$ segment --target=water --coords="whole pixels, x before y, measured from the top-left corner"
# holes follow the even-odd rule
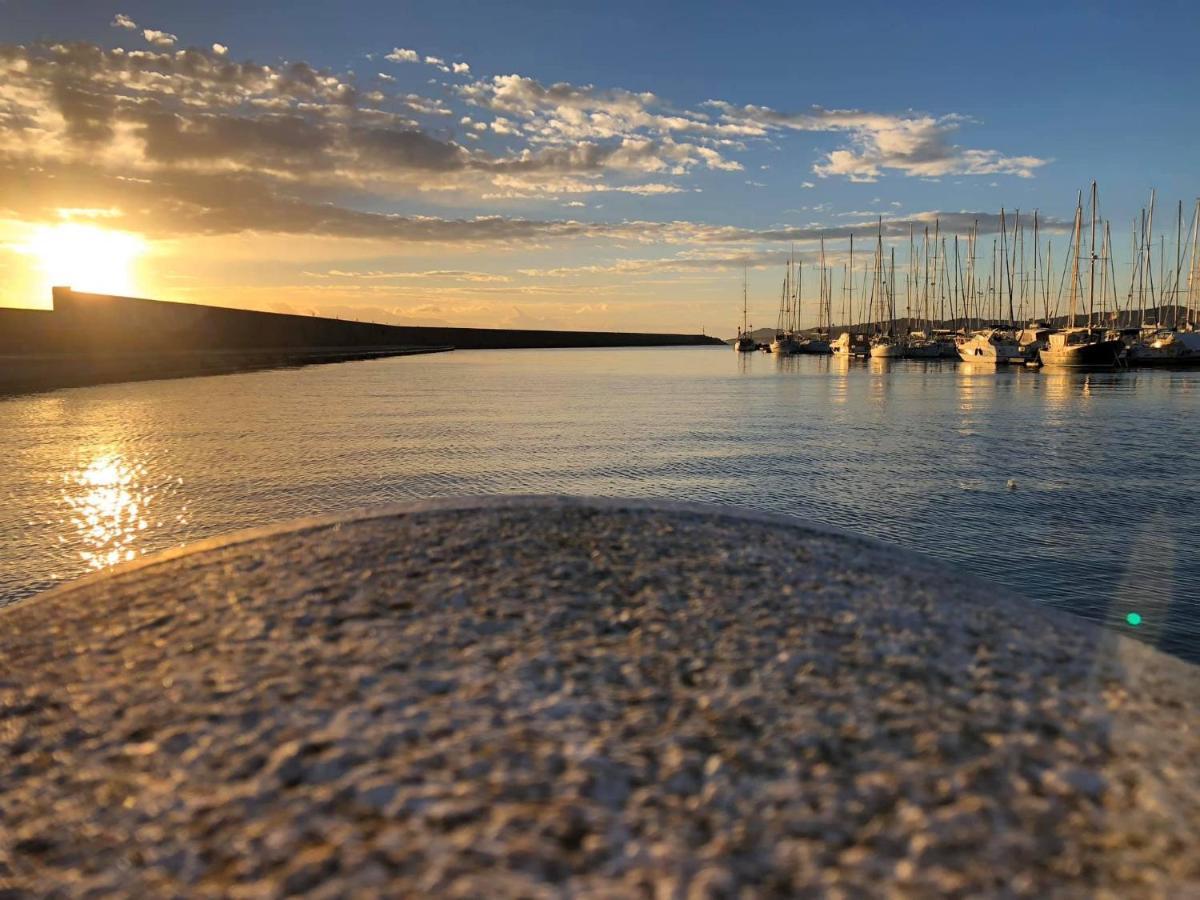
[[[1148,641],[1182,657],[1200,661],[1200,476],[1200,372],[1047,373],[1022,370],[976,370],[950,362],[850,362],[818,357],[777,358],[708,348],[677,349],[477,351],[205,378],[84,388],[0,400],[0,605],[103,566],[229,530],[389,501],[459,494],[542,492],[680,498],[772,510],[854,529],[912,548]]]

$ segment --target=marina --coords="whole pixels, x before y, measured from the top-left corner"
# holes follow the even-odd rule
[[[742,320],[734,343],[738,350],[762,349],[778,355],[829,354],[841,358],[893,360],[957,359],[975,365],[1095,369],[1200,365],[1200,198],[1185,231],[1183,202],[1178,202],[1173,246],[1174,267],[1167,267],[1168,235],[1160,235],[1157,274],[1154,262],[1155,192],[1132,227],[1127,290],[1120,296],[1110,222],[1101,217],[1098,187],[1093,181],[1086,197],[1079,191],[1060,279],[1055,288],[1053,241],[1040,242],[1045,223],[1033,212],[1029,241],[1019,209],[1010,217],[1002,207],[991,246],[989,271],[979,265],[981,249],[978,219],[966,235],[943,235],[938,217],[917,241],[912,221],[908,223],[908,263],[903,278],[903,298],[897,292],[896,248],[884,241],[895,225],[878,218],[870,262],[863,262],[860,282],[854,259],[854,233],[848,235],[841,274],[842,326],[833,326],[833,284],[836,271],[821,235],[817,262],[819,285],[814,326],[804,328],[803,260],[790,251],[780,294],[776,328],[768,341],[756,341],[749,324],[746,281],[743,277]]]

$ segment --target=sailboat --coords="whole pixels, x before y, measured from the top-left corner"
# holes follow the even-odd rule
[[[800,352],[799,342],[796,337],[796,325],[793,307],[792,286],[792,272],[794,264],[793,259],[789,256],[788,265],[781,291],[781,298],[777,321],[777,327],[775,336],[770,345],[771,352],[780,355],[794,355]]]
[[[743,313],[742,322],[738,329],[738,333],[733,345],[736,352],[754,352],[757,348],[757,343],[751,334],[751,330],[748,321],[748,272],[744,268],[743,289]]]
[[[870,356],[870,347],[865,335],[852,333],[854,318],[854,289],[853,285],[854,271],[854,248],[853,233],[849,240],[849,264],[843,266],[843,284],[842,288],[843,308],[843,317],[846,321],[845,330],[829,343],[829,350],[836,358],[865,358]]]
[[[1078,200],[1075,220],[1070,298],[1070,309],[1067,328],[1052,332],[1047,337],[1047,346],[1039,351],[1039,359],[1045,367],[1110,367],[1116,365],[1124,344],[1119,340],[1107,338],[1105,331],[1093,327],[1090,320],[1095,298],[1095,264],[1097,259],[1095,243],[1097,218],[1097,185],[1093,180],[1091,195],[1091,245],[1089,263],[1089,324],[1085,327],[1076,327],[1076,307],[1078,300],[1079,255],[1082,235],[1082,200]]]
[[[875,266],[875,276],[872,288],[872,316],[878,330],[870,342],[870,358],[903,358],[905,350],[905,343],[893,334],[894,315],[892,313],[890,298],[886,292],[882,244],[882,228],[880,220]],[[893,247],[891,273],[894,294],[894,249]],[[876,306],[878,310],[878,320],[874,320]],[[887,319],[886,331],[883,324],[886,315]]]
[[[829,329],[831,308],[831,276],[825,265],[824,240],[822,235],[820,242],[820,277],[818,304],[818,323],[816,331],[798,340],[800,353],[821,355],[830,353]],[[797,326],[800,319],[800,307],[799,278],[798,285],[796,310]]]
[[[1012,363],[1019,364],[1025,362],[1020,345],[1011,329],[990,326],[980,328],[957,342],[959,358],[968,363],[985,365],[1006,364]],[[1007,252],[1003,250],[1004,262],[1000,262],[995,242],[993,242],[993,276],[988,283],[988,293],[991,297],[996,318],[992,321],[999,321],[1001,301],[1005,276],[1008,272]],[[1001,234],[1006,236],[1005,211],[1001,209]],[[972,241],[969,263],[973,272],[970,277],[973,282],[974,246]],[[1011,279],[1009,285],[1010,323],[1012,319],[1011,306]]]
[[[1200,200],[1197,200],[1190,233],[1191,257],[1187,275],[1186,305],[1181,306],[1182,261],[1182,202],[1179,207],[1179,217],[1177,222],[1176,261],[1172,289],[1163,284],[1163,297],[1172,296],[1173,326],[1165,327],[1155,323],[1145,323],[1129,349],[1129,362],[1135,365],[1200,365],[1200,332],[1196,332],[1194,320],[1197,292],[1200,285]],[[1144,239],[1139,252],[1139,270],[1149,264],[1150,246]],[[1179,312],[1182,307],[1184,321],[1179,323]],[[1144,295],[1141,305],[1144,311]]]

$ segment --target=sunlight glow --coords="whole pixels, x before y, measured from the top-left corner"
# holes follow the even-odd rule
[[[143,472],[140,467],[129,465],[118,455],[103,455],[94,459],[81,471],[70,477],[64,499],[73,512],[72,518],[82,545],[79,555],[87,564],[98,569],[135,558],[139,554],[135,545],[138,533],[147,528],[148,523],[143,514],[144,507],[153,500],[153,495],[144,494],[140,488]]]
[[[127,295],[136,294],[135,263],[147,249],[147,244],[140,236],[126,232],[109,230],[91,225],[68,222],[63,224],[37,227],[27,246],[28,252],[37,259],[50,285],[69,286],[78,290]]]

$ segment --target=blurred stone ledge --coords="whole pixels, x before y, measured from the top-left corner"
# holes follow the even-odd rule
[[[418,503],[219,538],[83,579],[0,612],[0,891],[3,895],[466,896],[829,894],[1194,896],[1200,889],[1200,669],[1065,614],[1029,603],[908,553],[795,520],[704,505],[612,500],[500,497]]]

